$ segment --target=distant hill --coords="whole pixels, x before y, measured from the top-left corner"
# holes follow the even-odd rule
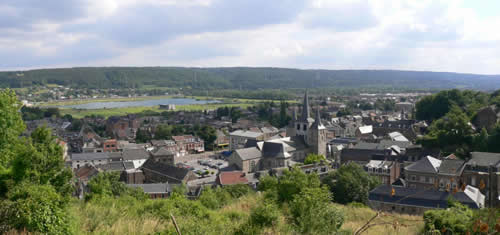
[[[56,84],[77,87],[100,88],[136,88],[145,86],[154,87],[192,88],[215,89],[241,89],[252,90],[257,89],[320,88],[389,88],[438,89],[463,88],[481,90],[492,90],[500,88],[500,75],[484,75],[438,72],[428,72],[385,70],[308,70],[281,68],[251,68],[247,67],[213,68],[158,67],[157,67],[83,67],[79,68],[46,69],[23,71],[0,72],[0,87],[25,87],[38,84]]]

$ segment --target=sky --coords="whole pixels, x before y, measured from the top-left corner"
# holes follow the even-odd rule
[[[0,70],[20,70],[44,68],[92,66],[157,66],[224,67],[242,66],[259,67],[283,67],[309,69],[391,69],[489,74],[500,74],[500,1],[495,0],[259,0],[18,0],[0,0]]]

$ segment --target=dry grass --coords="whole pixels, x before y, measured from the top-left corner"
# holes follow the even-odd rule
[[[376,235],[381,234],[419,234],[423,228],[424,224],[421,216],[415,216],[390,213],[383,213],[373,221],[374,224],[385,223],[391,223],[384,225],[379,225],[371,227],[365,232],[363,234],[369,235],[370,234]],[[350,230],[354,232],[355,231],[362,226],[377,213],[369,208],[355,208],[348,206],[339,205],[344,211],[346,217],[342,229]]]

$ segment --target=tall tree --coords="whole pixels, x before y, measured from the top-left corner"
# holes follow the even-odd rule
[[[0,90],[0,157],[0,170],[9,166],[14,156],[13,152],[15,147],[19,144],[19,137],[21,133],[25,130],[25,125],[22,119],[21,114],[19,111],[21,107],[21,104],[18,100],[16,95],[14,91],[9,89]]]

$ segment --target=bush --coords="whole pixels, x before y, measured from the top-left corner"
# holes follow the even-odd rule
[[[277,205],[272,202],[268,201],[267,201],[262,204],[256,207],[251,210],[250,219],[250,223],[257,226],[264,227],[268,227],[274,225],[275,225],[278,220],[280,213],[279,209],[278,209]]]
[[[327,234],[334,233],[340,229],[344,221],[344,214],[331,203],[331,195],[327,187],[322,187],[320,188],[306,188],[299,194],[295,195],[293,201],[290,202],[290,211],[293,217],[296,226],[299,233],[304,234]]]
[[[2,211],[0,219],[0,232],[3,233],[11,229],[25,229],[31,232],[35,232],[51,234],[70,234],[70,225],[68,216],[66,214],[66,202],[62,196],[58,194],[52,186],[46,185],[35,185],[23,184],[16,187],[9,193],[8,198],[0,203],[0,211]]]

